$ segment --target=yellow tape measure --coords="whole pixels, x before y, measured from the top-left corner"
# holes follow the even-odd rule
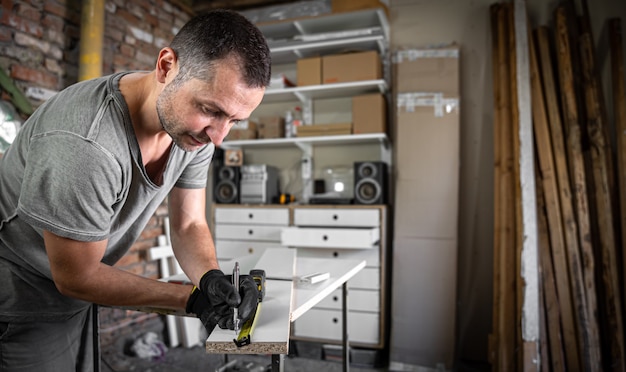
[[[257,284],[259,294],[257,306],[254,315],[244,323],[237,338],[233,340],[238,347],[242,347],[251,343],[251,337],[260,316],[261,304],[263,300],[265,292],[265,274],[264,270],[256,269],[250,271],[250,274],[253,278]]]

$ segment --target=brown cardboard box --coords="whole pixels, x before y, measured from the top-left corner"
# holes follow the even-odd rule
[[[384,96],[381,94],[369,94],[352,97],[352,110],[353,134],[374,133],[386,133],[387,129],[387,119],[386,102]]]
[[[398,95],[397,104],[397,123],[395,145],[396,157],[395,227],[394,236],[400,236],[416,238],[453,239],[457,237],[460,163],[460,116],[458,108],[440,112],[432,105],[419,106],[420,100],[415,98],[403,100],[407,95]],[[450,102],[459,102],[450,98]]]
[[[259,118],[258,129],[258,137],[262,139],[267,138],[281,138],[285,136],[285,131],[284,118],[280,116],[267,116]]]
[[[302,126],[299,126],[297,130],[297,137],[321,136],[332,135],[342,135],[351,134],[352,130],[352,123],[339,123],[335,124],[318,124]]]
[[[314,85],[318,85],[322,84],[322,57],[310,57],[312,58],[297,59],[297,85],[300,86]]]
[[[249,120],[245,120],[232,127],[229,133],[224,140],[238,140],[257,139],[257,123]]]
[[[396,119],[397,123],[395,145],[396,154],[397,180],[421,180],[437,185],[453,182],[458,182],[458,178],[460,163],[460,114],[458,108],[448,113],[444,113],[440,116],[435,116],[435,106],[419,106],[407,107],[402,105],[399,100]]]
[[[451,368],[454,360],[455,332],[455,321],[458,307],[457,298],[458,249],[456,239],[413,239],[394,236],[392,262],[392,307],[391,328],[395,330],[391,335],[391,344],[405,346],[394,350],[401,353],[401,361],[410,365],[434,366],[442,364],[447,369]],[[430,335],[427,337],[416,337],[416,335]],[[412,293],[407,297],[405,293]]]
[[[325,56],[322,59],[322,70],[323,84],[327,84],[366,80],[376,80],[382,78],[382,69],[380,57],[377,51],[367,51],[365,52],[359,52]]]
[[[257,137],[257,131],[252,129],[233,129],[235,128],[231,129],[229,133],[224,140],[226,141],[235,140],[241,140],[256,139]]]
[[[394,55],[395,78],[394,87],[396,93],[415,92],[438,92],[450,97],[459,97],[460,94],[459,61],[460,50],[458,46],[447,46],[449,47],[434,49],[410,49],[397,51]]]
[[[448,180],[444,182],[438,182],[443,178],[431,171],[430,173],[426,170],[423,177],[418,180],[408,179],[396,179],[395,184],[395,213],[399,218],[394,218],[394,236],[401,237],[439,239],[456,239],[458,235],[458,212],[459,190],[458,183]],[[448,169],[439,168],[436,162],[432,161],[430,167],[439,169],[444,175],[452,172]],[[414,161],[421,162],[416,157]]]

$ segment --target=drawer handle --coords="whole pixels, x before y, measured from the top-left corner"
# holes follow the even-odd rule
[[[253,254],[254,253],[254,249],[253,247],[249,247],[248,250],[249,254]]]
[[[338,318],[333,318],[332,322],[333,320],[333,324],[334,322],[335,324],[339,322]]]
[[[322,239],[325,241],[329,240],[328,239],[328,236],[326,235],[324,235]]]
[[[333,216],[333,220],[338,220],[338,215],[334,214]]]
[[[254,215],[251,213],[248,215],[249,219],[253,219]]]
[[[337,296],[333,296],[333,301],[337,302],[338,301],[338,297]]]
[[[253,235],[253,230],[250,230],[248,231],[249,235]]]
[[[337,252],[333,252],[333,256],[336,257],[340,256],[339,255],[339,253]]]

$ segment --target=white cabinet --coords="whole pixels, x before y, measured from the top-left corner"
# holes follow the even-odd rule
[[[387,295],[386,280],[387,274],[386,263],[387,251],[385,234],[386,206],[366,206],[353,205],[340,207],[332,206],[293,206],[293,226],[284,229],[281,235],[281,244],[297,249],[297,257],[311,257],[341,260],[357,258],[366,260],[366,267],[348,282],[348,330],[351,344],[365,347],[383,348],[387,330],[385,317],[387,306]],[[341,292],[337,291],[329,296],[297,320],[293,327],[293,336],[298,339],[316,340],[326,342],[341,342],[341,313],[342,301]]]
[[[218,258],[229,258],[249,256],[258,256],[269,247],[285,246],[297,249],[296,259],[300,257],[322,258],[330,260],[366,260],[366,267],[347,282],[348,292],[348,326],[350,343],[355,346],[383,350],[389,329],[387,318],[389,303],[387,236],[387,206],[349,205],[341,206],[319,205],[260,206],[246,205],[216,205],[213,211]],[[333,293],[303,315],[293,324],[292,335],[294,339],[332,343],[340,343],[342,339],[342,302],[341,289]]]
[[[289,212],[288,208],[258,207],[243,207],[236,205],[216,205],[213,212],[215,240],[218,259],[227,259],[246,256],[260,257],[267,248],[280,246],[280,236],[282,229],[289,225]]]

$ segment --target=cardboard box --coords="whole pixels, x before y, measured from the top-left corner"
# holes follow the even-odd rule
[[[395,71],[395,77],[394,88],[396,93],[415,92],[438,92],[450,97],[459,97],[460,93],[460,83],[459,70],[460,50],[458,46],[449,46],[449,47],[433,49],[408,49],[395,52],[393,60]]]
[[[226,136],[225,140],[238,140],[257,139],[257,123],[250,120],[245,120],[232,127],[228,135]]]
[[[457,106],[448,113],[444,107],[441,116],[436,115],[438,108],[431,105],[417,106],[405,106],[397,98],[396,125],[395,136],[396,168],[397,180],[427,180],[435,185],[445,183],[458,182],[458,177],[460,165],[460,111]],[[454,99],[448,99],[453,102],[459,102]],[[418,98],[411,102],[419,102]]]
[[[297,137],[322,136],[331,135],[344,135],[352,133],[352,123],[339,123],[335,124],[318,124],[303,126],[298,127]]]
[[[258,138],[264,139],[269,138],[281,138],[285,136],[285,127],[284,118],[279,116],[268,116],[259,118],[258,129]]]
[[[368,51],[364,52],[357,52],[326,56],[322,57],[322,70],[323,84],[368,80],[376,80],[382,78],[382,69],[380,57],[377,51]]]
[[[396,181],[395,194],[395,229],[394,236],[417,238],[450,239],[457,237],[460,169],[460,115],[458,109],[443,113],[439,116],[435,114],[436,108],[431,105],[418,106],[419,100],[415,99],[407,100],[413,104],[402,105],[403,101],[398,98],[395,150]]]
[[[451,181],[445,182],[436,182],[442,178],[432,173],[426,174],[421,180],[395,180],[395,201],[394,236],[399,237],[439,239],[458,239],[458,217],[459,191],[458,182],[454,182],[454,174]],[[442,173],[446,174],[451,173],[448,169],[441,169]],[[432,162],[431,168],[437,167],[436,162]]]
[[[299,86],[318,85],[322,84],[322,57],[312,57],[297,60],[297,85]]]
[[[237,129],[231,129],[231,130],[224,140],[226,141],[237,140],[241,140],[256,139],[257,137],[257,132],[256,130],[248,129],[241,130]]]
[[[393,360],[413,365],[430,366],[444,364],[446,369],[451,369],[454,360],[456,317],[458,305],[457,300],[457,269],[458,254],[457,241],[452,239],[414,239],[394,237],[393,247],[392,300],[391,329],[395,330],[391,335],[391,345],[397,345],[390,356]],[[428,335],[428,337],[416,337],[416,335]],[[411,292],[410,296],[404,295]]]
[[[370,94],[352,97],[352,110],[353,134],[374,133],[386,133],[387,129],[387,119],[386,100],[382,94]]]

